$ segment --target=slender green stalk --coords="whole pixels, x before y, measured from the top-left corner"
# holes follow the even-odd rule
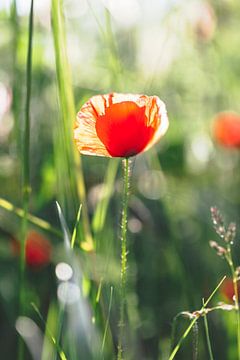
[[[171,351],[173,349],[176,336],[177,330],[177,323],[178,319],[184,315],[182,312],[178,313],[174,318],[172,323],[171,340],[170,347]]]
[[[65,162],[64,177],[60,180],[66,182],[64,196],[69,203],[69,207],[72,208],[77,193],[82,205],[82,219],[84,234],[84,240],[80,246],[87,251],[92,251],[94,247],[92,236],[90,228],[86,198],[86,194],[84,181],[81,158],[77,151],[73,146],[72,131],[73,125],[76,115],[72,86],[70,66],[68,61],[64,18],[62,6],[62,0],[52,0],[52,8],[51,12],[52,20],[52,29],[53,33],[55,54],[57,78],[59,100],[60,104],[61,116],[60,131],[62,151],[62,157]]]
[[[126,286],[127,264],[127,237],[126,239],[127,231],[127,212],[128,208],[129,186],[130,171],[129,164],[129,159],[125,158],[123,161],[123,173],[124,171],[123,177],[124,181],[123,198],[123,204],[121,226],[121,275],[120,292],[121,290],[120,297],[120,311],[119,330],[118,351],[117,360],[123,360],[123,337],[125,325],[125,314],[126,292]]]
[[[214,360],[211,344],[210,338],[208,325],[207,316],[205,313],[203,316],[204,322],[204,326],[206,335],[207,345],[208,349],[209,357],[210,360]],[[204,298],[203,300],[203,305],[204,303]]]
[[[23,146],[23,172],[22,176],[23,188],[23,208],[22,231],[21,251],[20,256],[20,273],[23,275],[25,264],[25,240],[27,228],[27,217],[29,205],[29,201],[31,189],[30,184],[30,111],[31,89],[31,85],[32,81],[31,77],[32,69],[32,49],[33,27],[33,5],[34,1],[31,0],[31,4],[29,18],[29,30],[27,59],[26,78],[26,94],[25,117],[24,125]]]
[[[113,292],[113,288],[111,285],[110,296],[109,305],[108,309],[108,313],[105,327],[104,332],[102,343],[101,352],[102,356],[103,354],[104,348],[106,340],[108,328],[109,325],[110,315],[112,304]]]
[[[62,333],[63,324],[65,312],[65,304],[60,304],[59,312],[58,317],[58,324],[56,338],[56,347],[55,351],[54,360],[57,360],[58,358],[58,349],[60,346],[61,337]]]
[[[111,76],[111,86],[118,89],[122,88],[122,83],[121,78],[123,70],[119,54],[118,48],[114,34],[112,28],[111,19],[111,15],[108,9],[105,9],[105,27],[103,27],[96,14],[94,9],[91,4],[90,0],[87,0],[88,5],[91,12],[96,22],[103,41],[107,45],[108,51],[107,57],[108,63],[109,68]]]
[[[193,327],[192,334],[193,332],[193,338],[192,342],[193,352],[192,358],[193,360],[197,360],[198,354],[198,324],[196,321]]]
[[[101,200],[99,202],[94,213],[92,223],[92,227],[94,234],[94,235],[95,240],[97,236],[101,231],[103,229],[107,214],[111,197],[114,190],[115,179],[119,165],[119,163],[118,159],[110,159],[106,173],[104,181],[104,186]]]
[[[237,279],[237,275],[235,270],[232,257],[231,248],[230,244],[228,244],[227,249],[227,253],[225,256],[226,259],[230,267],[232,276],[234,291],[234,299],[235,307],[237,314],[237,340],[238,356],[238,360],[240,360],[240,320],[239,301]]]
[[[87,1],[87,3],[90,10],[96,22],[99,29],[99,31],[101,34],[104,39],[106,35],[105,32],[105,31],[98,18],[92,5],[91,6],[91,2],[88,0]]]
[[[26,95],[25,114],[23,142],[23,167],[22,172],[23,194],[23,214],[21,230],[21,236],[20,259],[20,279],[19,284],[20,288],[19,295],[20,296],[19,303],[19,313],[21,316],[24,311],[24,302],[25,288],[24,283],[25,261],[25,246],[27,233],[28,219],[29,201],[31,189],[30,184],[30,109],[32,74],[32,50],[33,28],[33,7],[35,1],[31,0],[30,12],[29,15],[28,38],[27,62],[26,73]],[[24,352],[23,343],[21,339],[19,339],[19,345],[18,358],[23,360],[24,356]]]
[[[73,231],[71,239],[71,249],[73,249],[75,244],[77,233],[77,229],[79,224],[81,213],[82,205],[80,204],[76,219],[75,225]]]
[[[14,130],[13,135],[16,140],[16,149],[18,153],[21,148],[21,143],[20,120],[20,109],[19,109],[21,101],[21,89],[22,79],[21,72],[19,68],[18,60],[18,56],[20,40],[20,34],[21,36],[20,29],[19,18],[17,12],[17,0],[13,0],[11,6],[11,20],[13,35],[12,53],[13,67],[13,72],[14,76],[12,82],[12,90],[13,94],[12,105],[12,109],[14,117]]]
[[[171,349],[173,349],[174,341],[176,336],[177,328],[177,321],[182,317],[186,317],[191,320],[197,315],[195,315],[187,311],[183,311],[176,315],[173,320],[171,338]],[[193,357],[192,355],[193,360],[196,359],[197,359],[198,351],[198,326],[197,321],[196,321],[193,326],[193,337],[192,341],[193,353]]]
[[[122,68],[119,54],[117,45],[114,36],[112,28],[111,17],[109,10],[105,9],[106,34],[106,41],[109,47],[109,65],[112,77],[112,85],[116,88],[122,88],[121,80],[122,76]]]
[[[67,358],[63,350],[57,342],[56,339],[52,333],[50,329],[46,323],[45,322],[42,315],[41,314],[38,308],[35,303],[31,303],[31,305],[35,311],[45,328],[45,334],[48,338],[53,344],[56,349],[57,353],[61,360],[67,360]]]
[[[179,350],[183,342],[186,338],[190,332],[196,322],[199,318],[199,315],[196,314],[194,318],[189,325],[183,334],[175,347],[171,353],[168,360],[172,360],[176,357],[175,356]],[[217,286],[206,301],[203,305],[200,311],[201,312],[204,310],[223,282],[225,280],[226,276],[224,276]]]
[[[26,214],[27,220],[28,222],[39,227],[40,228],[57,236],[61,238],[63,237],[62,232],[59,230],[53,227],[51,224],[44,220],[31,214],[29,212]],[[23,219],[25,215],[24,210],[13,205],[13,204],[2,198],[0,198],[0,207],[7,211],[14,213],[17,216]]]

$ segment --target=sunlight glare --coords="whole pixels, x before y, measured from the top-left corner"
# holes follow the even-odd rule
[[[64,282],[58,285],[57,293],[59,301],[67,305],[71,305],[78,302],[80,299],[80,288],[76,284],[69,282]]]
[[[62,262],[60,263],[58,263],[55,269],[55,273],[58,279],[58,280],[63,281],[67,281],[71,279],[73,275],[73,271],[71,266],[69,264]]]

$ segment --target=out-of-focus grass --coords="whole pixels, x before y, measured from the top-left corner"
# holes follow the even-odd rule
[[[32,51],[33,33],[34,25],[33,21],[34,17],[34,0],[31,1],[29,16],[28,39],[27,55],[26,70],[26,91],[25,110],[25,114],[23,128],[23,136],[22,140],[23,144],[22,149],[22,155],[21,159],[22,165],[22,192],[23,214],[21,225],[20,252],[19,281],[19,316],[22,316],[25,312],[26,303],[25,298],[25,254],[27,234],[28,224],[28,217],[30,197],[31,190],[30,177],[30,125],[31,127],[30,112],[31,93],[32,85]],[[24,350],[23,341],[20,337],[18,340],[18,359],[20,360],[24,359]]]
[[[29,222],[44,230],[54,234],[58,236],[58,237],[62,237],[62,235],[61,231],[57,229],[52,226],[48,222],[33,215],[28,212],[27,214],[27,218],[28,222]],[[24,216],[24,210],[17,207],[12,204],[4,199],[0,198],[0,207],[5,210],[16,215],[21,218],[25,217]]]
[[[197,322],[199,316],[195,315],[192,320],[190,324],[181,337],[177,344],[174,348],[169,357],[169,360],[173,360],[175,357],[181,346],[181,345],[185,338],[186,338],[196,322]],[[221,280],[217,286],[210,295],[208,299],[204,302],[202,307],[199,313],[204,312],[204,311],[206,307],[222,284],[226,277],[225,275],[223,279],[221,279]]]
[[[64,27],[64,23],[61,2],[53,0],[52,3],[52,25],[55,48],[55,54],[57,75],[59,99],[60,103],[60,120],[61,120],[57,134],[55,154],[59,159],[59,153],[62,154],[61,160],[57,162],[59,174],[59,184],[62,188],[63,198],[64,204],[68,204],[66,210],[72,209],[73,206],[76,202],[77,193],[78,194],[78,198],[82,205],[83,228],[84,230],[82,246],[89,251],[93,250],[93,241],[90,229],[89,223],[84,180],[82,169],[81,159],[79,155],[73,147],[72,136],[73,122],[74,124],[76,113],[72,89],[71,78],[71,72],[69,67],[66,49],[66,37]],[[62,164],[62,158],[66,160]],[[64,152],[60,151],[63,147]]]

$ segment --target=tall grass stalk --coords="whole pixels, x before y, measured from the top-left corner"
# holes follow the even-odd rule
[[[123,350],[124,352],[123,345],[124,338],[125,320],[125,315],[126,293],[127,259],[127,218],[128,206],[130,175],[130,161],[127,157],[123,161],[123,179],[124,183],[123,194],[123,204],[121,226],[121,267],[120,300],[120,311],[119,330],[118,351],[117,360],[123,360]]]
[[[193,332],[193,346],[192,344],[193,351],[192,358],[193,360],[197,360],[198,356],[198,335],[199,331],[198,328],[198,324],[196,321],[195,324],[194,324],[192,332]]]
[[[62,234],[61,231],[54,227],[48,222],[40,218],[29,213],[29,212],[25,215],[24,209],[17,207],[8,201],[2,198],[0,198],[0,208],[12,213],[22,219],[26,216],[28,222],[42,229],[43,230],[48,232],[61,238],[62,238]]]
[[[103,27],[100,21],[97,16],[95,11],[89,0],[87,0],[88,5],[91,12],[96,22],[103,41],[107,45],[108,49],[108,55],[107,57],[109,68],[111,75],[112,85],[115,89],[116,87],[120,88],[122,84],[121,81],[122,69],[122,65],[120,59],[117,45],[116,40],[113,33],[111,19],[111,15],[108,9],[105,9],[105,27]]]
[[[51,341],[55,348],[60,359],[63,360],[67,360],[67,358],[63,350],[57,342],[52,332],[48,326],[48,324],[44,321],[43,317],[40,312],[38,308],[35,303],[31,303],[31,305],[41,321],[45,328],[45,336]]]
[[[94,246],[89,224],[88,211],[86,201],[86,194],[82,168],[82,164],[80,156],[73,145],[73,137],[72,133],[73,125],[76,115],[71,78],[71,73],[67,55],[65,30],[64,23],[64,19],[62,7],[62,1],[58,0],[52,0],[52,8],[51,12],[52,20],[52,27],[54,42],[55,56],[57,76],[58,91],[59,97],[61,116],[61,122],[60,126],[62,139],[61,143],[63,147],[65,163],[63,166],[66,166],[66,173],[67,179],[63,180],[65,181],[69,180],[70,184],[70,189],[73,201],[75,192],[77,192],[79,199],[82,204],[82,218],[84,234],[84,241],[81,245],[85,250],[89,251],[93,250]],[[64,197],[68,198],[69,194],[67,189]]]
[[[72,250],[71,245],[70,236],[69,232],[62,210],[58,202],[56,203],[58,215],[60,222],[63,234],[64,242],[64,247],[68,254],[70,249]],[[58,353],[57,349],[60,345],[61,338],[63,325],[65,313],[65,303],[60,303],[59,312],[57,321],[58,323],[56,337],[56,347],[55,351],[54,360],[58,360]],[[77,215],[77,219],[80,214],[81,209],[80,207]],[[77,223],[78,219],[76,222]],[[73,239],[73,234],[72,237]]]
[[[185,318],[186,317],[191,320],[196,316],[192,314],[192,313],[184,311],[179,313],[174,317],[172,325],[171,344],[171,348],[173,348],[174,342],[176,337],[177,329],[177,320],[183,317]],[[193,332],[192,341],[193,357],[192,355],[193,360],[196,359],[197,359],[198,349],[198,326],[197,321],[193,324],[192,329],[192,334]]]
[[[13,99],[12,100],[12,107],[14,118],[14,135],[16,139],[16,148],[19,152],[21,148],[21,143],[20,120],[20,114],[19,107],[21,100],[21,73],[19,69],[18,60],[18,56],[20,40],[20,27],[19,20],[17,12],[17,5],[16,0],[13,0],[11,6],[11,22],[13,34],[12,56],[13,62],[13,72],[14,76],[12,82]]]
[[[183,342],[187,337],[193,327],[198,319],[199,319],[199,316],[196,315],[187,328],[183,334],[175,347],[171,353],[168,360],[173,360],[175,357],[181,346]],[[203,312],[206,307],[219,288],[222,284],[226,277],[225,275],[213,291],[209,297],[203,305],[200,311],[200,313]]]
[[[113,32],[112,27],[111,16],[110,12],[106,8],[105,12],[106,34],[106,41],[108,45],[109,49],[109,66],[112,76],[112,87],[113,85],[115,89],[120,89],[122,86],[121,78],[122,72],[122,67],[120,59],[117,45]]]
[[[102,342],[101,351],[102,356],[103,356],[105,343],[106,341],[107,333],[109,325],[111,309],[112,305],[113,292],[113,288],[111,285],[110,291],[110,295],[108,311],[104,333]]]
[[[23,157],[22,180],[23,213],[21,232],[20,257],[20,286],[19,297],[20,295],[19,304],[19,313],[21,316],[24,312],[25,300],[24,302],[25,292],[24,280],[25,266],[25,246],[27,233],[28,219],[29,202],[31,189],[30,182],[30,105],[31,95],[32,73],[32,50],[33,28],[33,10],[34,2],[35,1],[31,0],[30,11],[29,15],[28,36],[27,62],[26,73],[26,93],[25,116],[24,122],[23,143]],[[22,339],[19,339],[19,345],[18,358],[23,360],[24,356],[24,352],[23,343]]]
[[[95,211],[94,211],[92,223],[92,227],[94,234],[95,240],[97,236],[100,232],[101,232],[104,226],[111,197],[114,190],[115,179],[117,174],[117,172],[119,165],[119,159],[110,159],[106,173],[103,185],[103,189],[101,195],[101,200],[99,201]]]
[[[81,213],[82,205],[80,204],[77,215],[75,225],[72,233],[71,242],[71,249],[73,249],[75,244],[77,233],[77,231],[80,219]]]
[[[31,80],[32,70],[32,49],[33,27],[33,7],[34,1],[32,0],[31,1],[29,20],[28,45],[27,56],[26,81],[26,93],[25,116],[23,138],[23,160],[22,177],[22,181],[23,189],[22,187],[23,205],[22,232],[22,236],[20,258],[20,270],[21,276],[23,276],[25,264],[25,240],[27,229],[27,216],[29,208],[29,202],[31,189],[30,182],[30,110],[31,90],[31,86],[32,78]]]

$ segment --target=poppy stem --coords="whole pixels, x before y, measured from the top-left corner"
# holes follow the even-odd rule
[[[123,160],[123,177],[124,181],[123,196],[123,203],[121,225],[121,267],[120,300],[120,311],[119,330],[118,351],[117,360],[123,360],[123,337],[125,325],[125,313],[126,295],[126,291],[127,259],[127,244],[126,240],[127,230],[127,216],[128,206],[129,190],[130,168],[130,161],[128,157]]]

